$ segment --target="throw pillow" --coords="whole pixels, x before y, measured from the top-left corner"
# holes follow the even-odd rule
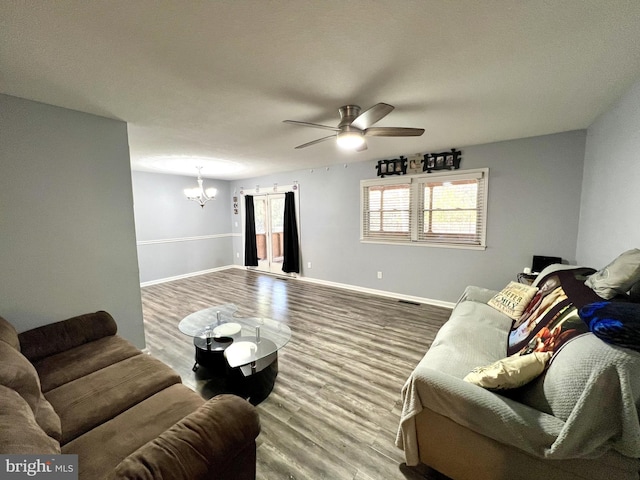
[[[522,315],[525,309],[538,290],[538,288],[512,281],[489,301],[488,305],[505,314],[515,320],[519,319]]]
[[[621,302],[596,302],[587,305],[580,309],[579,314],[582,319],[588,326],[590,331],[599,338],[607,343],[618,346],[631,349],[636,351],[640,351],[640,304]]]
[[[540,375],[544,370],[547,363],[553,354],[550,352],[534,352],[534,353],[523,355],[518,354],[507,357],[487,366],[478,367],[472,370],[463,380],[469,382],[487,389],[500,390],[517,388],[528,383]]]
[[[640,249],[632,249],[623,253],[605,267],[587,278],[585,284],[591,288],[601,297],[605,299],[611,299],[618,295],[627,293],[633,285],[640,281]]]

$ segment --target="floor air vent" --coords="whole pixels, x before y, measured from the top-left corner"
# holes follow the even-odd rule
[[[400,303],[417,306],[421,305],[421,304],[416,302],[405,300],[398,300],[399,304]]]

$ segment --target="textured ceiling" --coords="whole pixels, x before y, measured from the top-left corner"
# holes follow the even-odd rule
[[[586,128],[640,77],[640,2],[636,0],[502,0],[232,1],[65,1],[33,1],[3,0],[0,4],[0,92],[117,119],[128,122],[132,169],[195,175],[195,165],[204,165],[203,176],[222,179],[246,178],[274,172],[376,159]],[[337,126],[339,106],[356,103],[365,109],[381,101],[397,108],[376,125],[426,128],[422,138],[369,138],[369,149],[359,153],[342,153],[331,140],[299,151],[292,147],[326,135],[326,131],[283,124],[284,118]]]

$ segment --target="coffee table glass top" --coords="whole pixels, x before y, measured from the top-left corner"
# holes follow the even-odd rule
[[[256,344],[255,350],[249,345],[241,344],[251,350],[250,361],[258,360],[276,352],[287,344],[291,337],[291,330],[286,324],[268,318],[252,317],[246,318],[234,316],[238,307],[233,304],[225,304],[207,308],[193,313],[185,317],[179,324],[179,330],[183,333],[192,337],[210,338],[232,337],[235,343],[242,342],[247,342]]]

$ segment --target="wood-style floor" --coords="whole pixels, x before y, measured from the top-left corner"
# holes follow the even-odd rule
[[[142,288],[142,295],[147,346],[150,353],[179,371],[184,383],[208,398],[217,392],[217,387],[207,380],[206,370],[192,371],[194,352],[192,339],[178,331],[178,322],[188,314],[217,304],[236,303],[239,315],[268,317],[288,324],[292,332],[292,339],[279,353],[279,373],[271,395],[257,406],[261,420],[262,431],[258,438],[257,461],[257,478],[263,480],[405,480],[446,478],[431,470],[418,472],[404,465],[403,453],[394,444],[401,409],[400,392],[405,380],[429,347],[437,331],[450,315],[449,309],[426,305],[414,305],[387,298],[317,285],[292,279],[288,280],[239,269],[218,272]]]

